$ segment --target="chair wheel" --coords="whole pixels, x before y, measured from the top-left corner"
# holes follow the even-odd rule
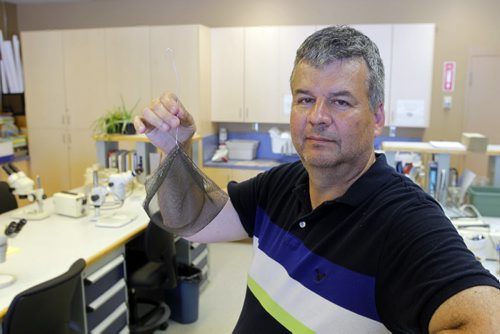
[[[159,328],[162,330],[166,330],[168,327],[168,322],[164,322],[166,323],[160,325]]]

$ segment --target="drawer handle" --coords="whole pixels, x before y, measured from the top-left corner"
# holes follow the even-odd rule
[[[85,278],[85,283],[88,284],[86,285],[95,283],[97,281],[111,271],[116,267],[121,264],[124,263],[124,259],[123,255],[119,255],[121,256],[117,257],[99,269],[95,272]]]
[[[91,334],[95,334],[106,333],[107,328],[116,320],[123,314],[127,312],[127,307],[125,303],[123,303],[105,319],[97,326],[93,329],[91,330]]]
[[[192,264],[197,267],[202,260],[207,256],[208,256],[208,249],[204,249],[198,256],[197,258],[193,259]]]
[[[123,290],[126,286],[125,280],[121,279],[109,289],[104,293],[97,298],[92,302],[86,306],[87,313],[88,312],[92,312],[99,308],[117,293],[121,290]]]

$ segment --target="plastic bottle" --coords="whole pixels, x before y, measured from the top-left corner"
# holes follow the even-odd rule
[[[225,128],[220,128],[219,131],[219,145],[225,145],[225,144],[227,140],[227,129]]]
[[[438,175],[438,165],[436,161],[433,160],[429,162],[428,173],[428,192],[431,196],[435,197],[436,195],[437,179]]]

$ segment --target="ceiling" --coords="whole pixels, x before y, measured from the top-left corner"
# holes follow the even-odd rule
[[[77,2],[87,2],[90,0],[3,0],[3,2],[5,2],[15,4],[46,4],[50,3]]]

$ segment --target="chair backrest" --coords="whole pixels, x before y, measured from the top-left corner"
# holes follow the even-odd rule
[[[154,222],[150,221],[145,232],[145,251],[149,261],[154,262],[160,262],[164,264],[163,268],[167,278],[167,287],[175,287],[177,280],[177,272],[176,251],[174,235],[171,233],[156,225]]]
[[[11,303],[3,320],[3,334],[42,333],[60,334],[84,332],[77,324],[72,322],[72,307],[75,294],[82,285],[81,274],[86,265],[84,259],[79,259],[71,265],[70,269],[66,273],[49,280],[24,291],[18,294]]]
[[[10,190],[9,184],[3,181],[0,181],[0,214],[8,211],[16,209],[18,206],[17,202],[15,197]]]

